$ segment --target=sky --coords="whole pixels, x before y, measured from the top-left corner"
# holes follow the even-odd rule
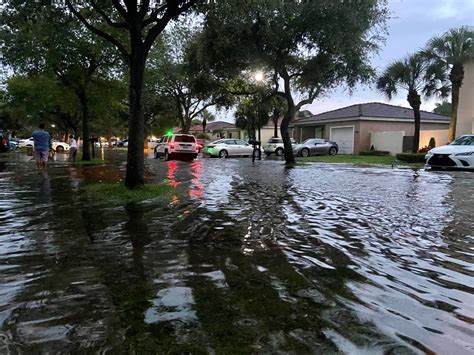
[[[379,73],[393,61],[400,59],[424,47],[428,40],[437,35],[441,35],[451,28],[458,27],[465,25],[474,26],[474,0],[388,0],[391,16],[388,22],[388,33],[385,44],[371,62]],[[401,92],[397,97],[393,97],[390,101],[377,92],[374,87],[358,87],[351,95],[343,88],[339,88],[334,92],[302,108],[309,110],[314,114],[355,104],[367,102],[384,102],[399,106],[409,107],[406,98],[406,93]],[[435,107],[435,103],[440,100],[436,99],[422,102],[422,109],[430,111]]]
[[[382,72],[387,65],[417,51],[425,46],[432,37],[441,35],[450,29],[466,25],[474,26],[474,0],[388,0],[388,4],[391,14],[388,23],[388,35],[378,54],[374,55],[371,62],[378,73]],[[371,102],[382,102],[399,106],[409,107],[406,97],[406,93],[402,91],[391,100],[387,99],[372,86],[358,86],[351,94],[344,87],[340,87],[325,96],[315,100],[312,104],[304,106],[302,110],[308,110],[315,114],[355,104]],[[216,112],[215,113],[219,120],[224,120],[230,122],[234,122],[233,110]],[[441,101],[438,99],[422,99],[421,109],[431,111],[436,107],[435,103]]]

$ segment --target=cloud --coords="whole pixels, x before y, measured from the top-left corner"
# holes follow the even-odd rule
[[[474,19],[474,3],[472,0],[443,0],[441,1],[436,1],[431,8],[431,13],[434,18],[441,19],[451,19],[464,18],[467,14],[471,13],[471,21],[473,21]]]

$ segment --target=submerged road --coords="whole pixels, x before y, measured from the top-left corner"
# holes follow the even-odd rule
[[[0,353],[6,353],[129,352],[182,353],[377,353],[400,354],[423,353],[474,354],[474,174],[459,172],[432,172],[344,165],[310,164],[287,169],[278,160],[266,160],[253,165],[249,159],[199,159],[190,163],[147,159],[147,176],[150,181],[168,180],[176,189],[169,207],[147,201],[129,206],[86,200],[81,188],[88,182],[117,181],[125,170],[119,156],[107,166],[75,167],[59,162],[50,166],[47,176],[36,173],[34,163],[18,154],[0,155]]]

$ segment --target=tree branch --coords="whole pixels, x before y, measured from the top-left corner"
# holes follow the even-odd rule
[[[165,12],[161,18],[157,20],[155,25],[151,28],[146,35],[144,42],[144,47],[145,53],[148,53],[156,38],[164,29],[170,20],[180,14],[186,12],[190,8],[196,4],[198,0],[189,0],[189,2],[184,4],[179,8],[180,3],[187,1],[185,0],[178,0],[175,2],[173,2],[173,6],[171,8],[169,1]]]
[[[103,10],[99,7],[95,1],[90,1],[92,8],[99,13],[109,26],[117,28],[127,28],[127,23],[125,22],[115,22],[111,20]]]
[[[161,6],[160,6],[154,10],[152,12],[148,18],[143,21],[143,28],[147,27],[149,25],[158,20],[158,14],[162,12],[162,11],[166,9],[167,5],[163,5]]]
[[[119,51],[121,52],[124,57],[124,59],[127,63],[129,60],[129,54],[124,46],[114,37],[108,33],[105,32],[90,24],[71,3],[71,0],[66,0],[66,5],[71,12],[78,18],[81,23],[92,32],[108,41],[112,44],[116,46]]]
[[[123,18],[128,21],[129,17],[127,12],[123,6],[121,5],[119,0],[112,0],[112,3],[113,5]]]

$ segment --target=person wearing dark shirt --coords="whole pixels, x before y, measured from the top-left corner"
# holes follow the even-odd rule
[[[38,130],[34,131],[32,135],[34,143],[34,154],[38,169],[43,169],[45,171],[49,155],[49,145],[51,137],[49,133],[44,130],[45,127],[44,124],[40,124]]]

